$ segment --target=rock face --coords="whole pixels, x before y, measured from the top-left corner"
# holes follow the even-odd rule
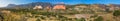
[[[36,6],[32,9],[42,9],[42,6],[40,4],[39,6]]]
[[[39,5],[43,7],[43,8],[47,6],[48,5],[50,5],[51,7],[52,4],[48,2],[32,2],[34,3],[22,4],[18,5],[12,4],[10,4],[6,7],[4,8],[8,8],[13,9],[17,7],[20,8],[33,8],[37,5]],[[53,3],[53,5],[54,5],[54,4]]]
[[[62,2],[60,5],[60,3],[56,5],[55,5],[53,9],[57,10],[55,9],[61,9],[65,10],[66,8],[64,4]]]
[[[6,7],[10,7],[17,6],[15,4],[10,4]]]

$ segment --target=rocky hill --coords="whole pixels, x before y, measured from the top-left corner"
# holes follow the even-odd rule
[[[55,5],[47,2],[31,2],[33,3],[23,4],[18,5],[14,4],[10,4],[5,8],[11,8],[9,9],[16,8],[32,8],[36,6],[37,5],[41,5],[43,8],[49,5],[51,5],[49,6]]]

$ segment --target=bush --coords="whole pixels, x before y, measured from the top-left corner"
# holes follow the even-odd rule
[[[82,19],[78,19],[75,21],[86,21],[85,18],[80,18]]]
[[[42,21],[39,19],[35,20],[38,21]]]
[[[101,16],[98,17],[98,18],[93,21],[103,21],[103,17]]]
[[[113,13],[114,16],[119,16],[120,14],[120,10],[115,10]]]

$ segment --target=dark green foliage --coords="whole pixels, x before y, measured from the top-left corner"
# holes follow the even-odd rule
[[[111,20],[107,20],[105,21],[109,21]]]
[[[40,17],[40,18],[45,20],[45,17]]]
[[[41,16],[35,16],[35,18],[39,17]]]
[[[42,21],[39,19],[35,20],[38,21]]]
[[[110,13],[110,11],[108,7],[105,11],[109,13]]]
[[[103,21],[103,17],[101,16],[98,17],[98,18],[93,21]]]
[[[41,12],[32,12],[32,14],[41,14]]]
[[[0,13],[0,21],[3,21],[4,18],[2,14],[1,16],[2,13]]]
[[[66,5],[66,9],[73,8],[76,6],[74,5]]]
[[[91,20],[90,20],[88,21],[93,21]]]
[[[120,16],[120,10],[115,10],[113,14],[115,16]]]
[[[78,19],[75,21],[86,21],[85,18],[80,18],[82,19]]]
[[[55,13],[51,12],[42,12],[41,11],[42,15],[53,15]]]

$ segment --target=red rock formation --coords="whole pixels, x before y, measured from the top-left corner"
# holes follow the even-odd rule
[[[58,3],[60,4],[55,5],[53,9],[56,10],[60,9],[65,10],[66,8],[64,4],[62,3]]]

